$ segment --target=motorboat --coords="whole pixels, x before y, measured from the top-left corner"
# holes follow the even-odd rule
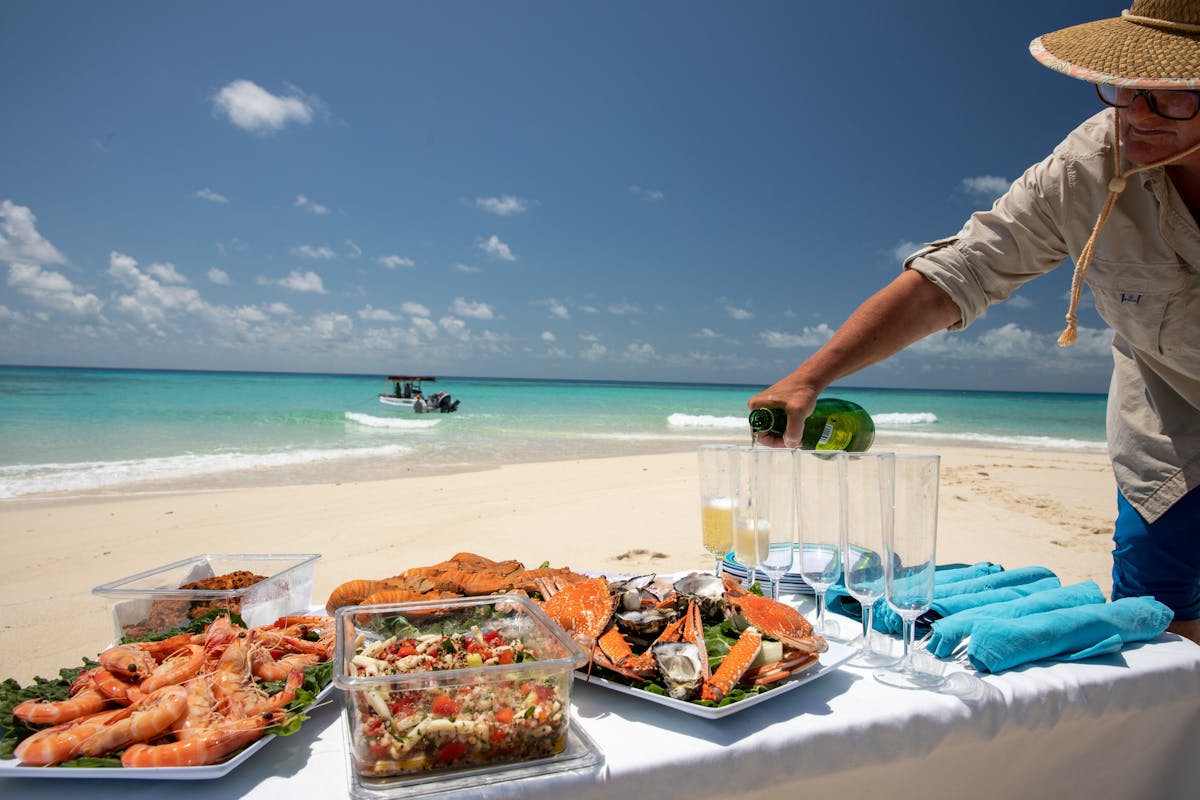
[[[379,401],[387,406],[416,413],[430,413],[434,412],[449,413],[456,411],[461,401],[452,398],[448,392],[439,391],[426,396],[422,384],[426,382],[436,382],[436,377],[421,375],[388,375],[387,380],[393,391],[379,393]]]

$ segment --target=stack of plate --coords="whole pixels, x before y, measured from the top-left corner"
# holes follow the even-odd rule
[[[799,565],[799,555],[795,548],[793,555],[793,565],[789,572],[785,573],[780,582],[780,594],[802,594],[811,595],[815,594],[814,590],[807,584],[796,570]],[[722,565],[723,572],[741,580],[745,580],[749,572],[747,567],[735,559],[732,552],[726,555]],[[769,579],[762,569],[757,569],[757,579],[764,589],[764,593],[768,591]]]

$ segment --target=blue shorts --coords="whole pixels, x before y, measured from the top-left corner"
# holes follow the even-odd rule
[[[1135,596],[1152,596],[1173,610],[1177,621],[1200,619],[1200,489],[1192,489],[1153,523],[1147,523],[1118,491],[1118,513],[1114,532],[1113,569],[1113,599]]]

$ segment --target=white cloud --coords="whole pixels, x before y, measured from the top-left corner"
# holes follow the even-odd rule
[[[653,201],[663,200],[664,194],[662,191],[648,189],[635,184],[629,187],[630,192],[645,199]]]
[[[427,339],[433,339],[437,336],[438,330],[437,324],[431,319],[427,317],[414,317],[411,321],[412,328]]]
[[[640,313],[641,309],[636,305],[625,302],[608,305],[608,312],[614,315],[621,316]]]
[[[174,265],[170,263],[153,263],[147,267],[147,272],[156,279],[163,283],[176,284],[189,284],[188,279],[177,271]]]
[[[0,226],[0,260],[32,262],[38,264],[66,264],[67,260],[51,243],[43,238],[36,230],[36,218],[29,208],[17,205],[6,199],[0,203],[0,219],[4,220]]]
[[[719,338],[719,335],[711,329],[706,327],[693,334],[696,338]]]
[[[328,215],[330,211],[328,207],[310,200],[306,195],[301,194],[296,197],[293,206],[303,208],[315,215]]]
[[[477,319],[490,320],[495,317],[493,308],[488,303],[468,301],[458,296],[451,305],[450,309],[453,313],[458,315]]]
[[[608,351],[607,347],[597,342],[592,344],[589,348],[581,353],[581,357],[587,360],[595,361],[603,358],[607,355]]]
[[[500,216],[506,216],[523,213],[527,210],[528,206],[526,202],[512,195],[505,195],[501,197],[478,197],[474,199],[476,207],[493,214]]]
[[[438,325],[446,334],[459,341],[466,341],[470,338],[470,334],[469,330],[464,322],[454,317],[447,316],[442,318],[438,321]]]
[[[401,310],[408,315],[416,317],[429,317],[430,313],[429,309],[423,305],[415,302],[408,301],[401,304]]]
[[[461,263],[456,263],[452,265],[452,270],[463,273],[476,273],[480,272],[480,269],[476,267]]]
[[[726,305],[725,309],[726,313],[732,318],[738,320],[749,320],[754,318],[754,313],[748,309]]]
[[[1018,294],[1013,294],[1005,302],[1006,306],[1012,307],[1021,310],[1027,310],[1034,307],[1034,302],[1024,295]]]
[[[374,321],[394,322],[402,320],[400,316],[386,309],[378,309],[369,304],[358,311],[357,315],[360,319]]]
[[[826,324],[821,324],[813,328],[805,327],[802,332],[797,334],[775,331],[764,331],[760,333],[760,338],[766,347],[775,348],[818,347],[827,342],[835,330]]]
[[[362,249],[352,240],[346,238],[345,244],[349,253],[349,258],[356,258],[362,254]]]
[[[304,244],[291,249],[291,254],[305,258],[321,260],[333,260],[337,257],[334,251],[330,248],[326,246],[313,247],[312,245]]]
[[[993,199],[1005,193],[1011,185],[1011,181],[1005,177],[990,175],[963,178],[961,185],[962,190],[971,195],[988,199]]]
[[[206,187],[199,190],[195,193],[196,196],[207,201],[218,204],[226,204],[229,202],[228,198]]]
[[[511,251],[510,247],[499,239],[498,235],[492,235],[486,241],[479,243],[478,247],[491,257],[506,261],[513,261],[517,260]]]
[[[252,133],[262,135],[278,131],[290,123],[309,125],[315,116],[316,103],[304,97],[293,87],[288,87],[293,91],[288,95],[274,95],[249,80],[234,80],[220,89],[213,97],[214,110],[223,114],[236,126]]]
[[[409,258],[394,254],[384,256],[380,256],[377,262],[390,269],[395,269],[399,267],[411,267],[415,266],[415,262]]]
[[[653,346],[647,343],[641,343],[635,342],[628,345],[623,355],[627,359],[631,361],[644,362],[651,361],[657,358],[657,354]]]
[[[313,320],[312,329],[317,337],[324,340],[334,340],[347,338],[353,331],[354,325],[352,319],[347,315],[335,312],[319,313]]]
[[[895,245],[891,251],[891,256],[896,260],[902,262],[924,245],[906,240]]]
[[[7,279],[9,286],[30,298],[38,305],[51,310],[59,311],[83,318],[99,318],[103,304],[96,295],[78,290],[69,279],[57,272],[43,269],[40,265],[20,262],[10,264]]]
[[[203,312],[209,308],[195,289],[179,284],[174,267],[168,264],[152,264],[144,271],[138,268],[137,261],[127,255],[114,251],[110,255],[109,274],[117,283],[131,290],[128,294],[119,295],[114,302],[115,308],[124,314],[141,322],[154,335],[161,337],[166,335],[165,327],[169,312]]]
[[[548,331],[543,331],[540,336],[541,340],[547,342],[552,343],[557,341],[556,336],[552,332]]]
[[[222,285],[230,285],[231,281],[229,276],[225,271],[213,266],[206,274],[207,279],[213,284]]]
[[[326,294],[322,279],[317,273],[310,271],[302,273],[294,270],[287,277],[276,282],[280,286],[294,291],[311,293]]]
[[[552,316],[565,320],[570,319],[570,313],[568,308],[561,303],[551,300],[549,303],[549,311]]]

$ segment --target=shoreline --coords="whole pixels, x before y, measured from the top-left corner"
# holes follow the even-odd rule
[[[713,560],[700,545],[694,441],[683,451],[474,466],[468,471],[293,485],[16,497],[0,502],[0,525],[9,532],[8,577],[0,591],[0,679],[11,677],[24,684],[35,675],[51,676],[102,649],[114,634],[106,600],[90,593],[95,585],[201,553],[317,553],[313,602],[320,606],[336,584],[355,578],[383,578],[469,550],[493,558],[603,572],[637,574],[712,568]],[[1115,485],[1105,453],[899,444],[880,437],[875,450],[937,453],[942,456],[938,562],[993,560],[1009,568],[1037,564],[1053,569],[1065,584],[1091,579],[1109,593]]]

